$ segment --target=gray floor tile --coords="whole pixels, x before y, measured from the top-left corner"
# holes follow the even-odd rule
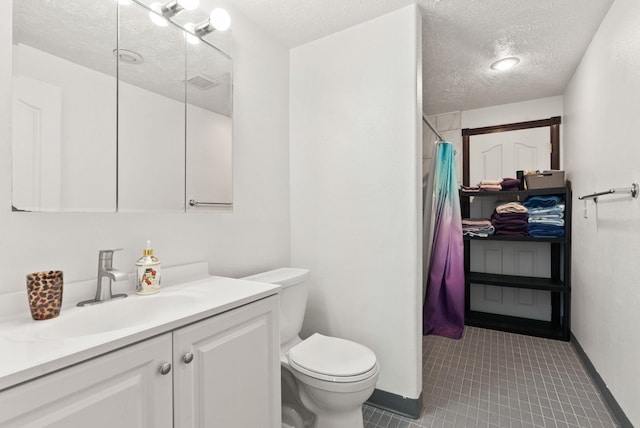
[[[550,427],[554,428],[599,427],[608,428],[617,426],[593,382],[582,366],[571,344],[564,342],[470,327],[466,327],[464,337],[458,341],[430,335],[423,338],[423,412],[419,419],[413,420],[365,404],[362,410],[366,428],[417,428],[446,427],[463,428],[488,427],[513,428]]]

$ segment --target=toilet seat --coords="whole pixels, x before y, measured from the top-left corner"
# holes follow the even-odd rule
[[[357,382],[368,378],[377,373],[377,363],[375,354],[368,348],[360,344],[344,339],[330,337],[315,333],[311,337],[292,347],[288,353],[288,360],[291,367],[300,372],[316,379],[332,382]]]

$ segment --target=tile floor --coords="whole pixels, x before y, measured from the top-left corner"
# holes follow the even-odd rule
[[[478,427],[545,427],[562,428],[617,427],[593,382],[582,366],[571,343],[466,326],[463,339],[455,340],[434,336],[423,337],[423,410],[420,418],[416,420],[406,418],[366,405],[363,410],[365,428]]]

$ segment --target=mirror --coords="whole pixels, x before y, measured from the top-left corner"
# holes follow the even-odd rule
[[[149,4],[137,1],[124,5],[112,0],[95,0],[89,6],[86,0],[51,2],[44,0],[14,0],[14,68],[13,207],[19,211],[180,211],[232,205],[232,61],[230,56],[214,46],[230,46],[229,34],[217,32],[197,38],[179,27],[207,19],[207,13],[201,10],[184,11],[161,27],[150,20]],[[212,204],[193,207],[187,203],[192,199]]]
[[[117,43],[117,8],[113,1],[96,2],[92,7],[87,7],[85,0],[66,0],[62,2],[51,2],[39,0],[14,0],[13,5],[13,101],[12,202],[14,210],[37,211],[116,211],[116,79],[117,65],[112,52]]]
[[[184,81],[186,54],[183,32],[173,25],[159,26],[151,21],[148,11],[136,3],[120,7],[119,68],[118,121],[118,211],[184,211],[185,171],[185,87]]]
[[[228,206],[232,203],[232,62],[229,56],[203,43],[187,43],[187,84],[186,99],[187,103],[186,152],[186,197],[188,210],[200,210],[207,207]],[[188,203],[192,200],[202,204],[194,207]]]

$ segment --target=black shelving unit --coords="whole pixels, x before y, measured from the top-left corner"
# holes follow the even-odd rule
[[[474,192],[460,191],[461,210],[463,218],[469,218],[472,204],[471,198],[498,197],[502,200],[522,201],[531,195],[548,195],[561,196],[565,202],[565,236],[558,238],[515,237],[511,236],[464,237],[465,277],[465,324],[480,327],[568,341],[570,337],[571,265],[571,185],[567,182],[567,187],[498,192],[486,191]],[[551,276],[546,278],[481,273],[470,271],[471,242],[475,240],[484,240],[512,242],[546,242],[551,246]],[[474,311],[470,310],[470,284],[479,284],[527,289],[546,290],[551,293],[551,321],[542,321],[526,318]]]

